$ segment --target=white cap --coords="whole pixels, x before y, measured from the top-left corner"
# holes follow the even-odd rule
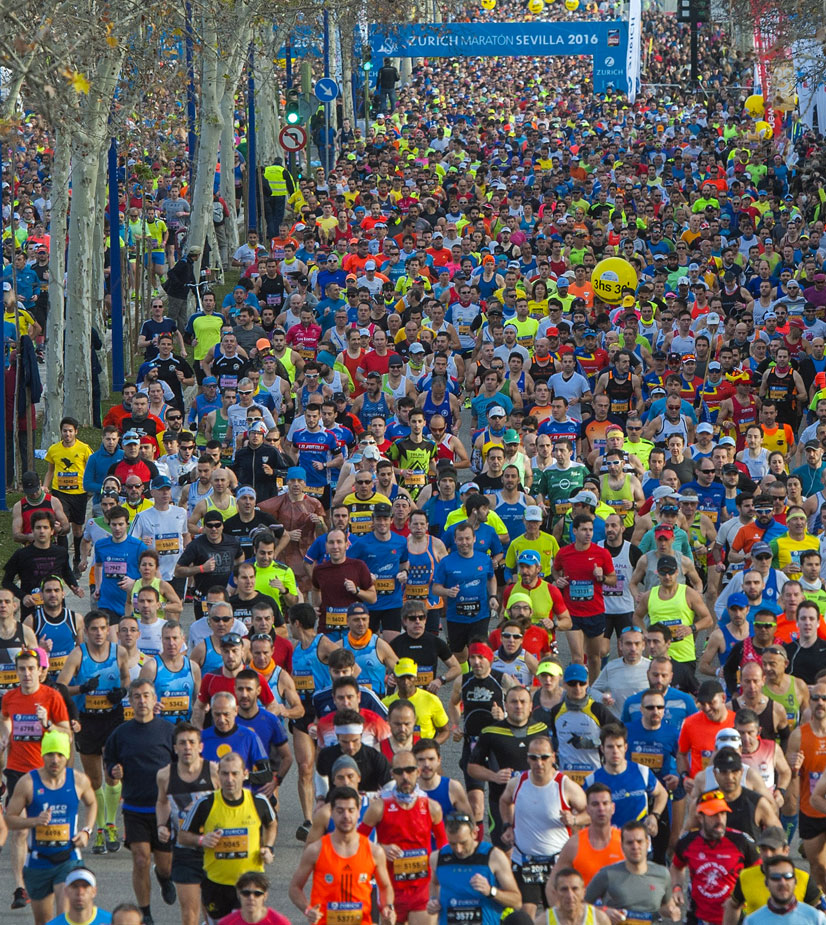
[[[678,279],[678,285],[684,285],[688,286],[690,285],[690,281],[688,277],[687,276],[683,276]]]
[[[713,434],[713,427],[710,423],[704,422],[698,425],[696,429],[696,433],[706,433]]]
[[[735,747],[742,747],[742,739],[740,734],[736,729],[730,728],[726,728],[718,731],[715,737],[715,746],[720,747],[724,745],[732,745]]]
[[[665,498],[679,498],[679,492],[666,485],[661,485],[654,489],[652,495],[652,499],[655,501],[661,500]]]
[[[542,509],[536,505],[527,505],[523,515],[525,521],[532,522],[542,522],[543,518]]]
[[[495,405],[488,409],[487,414],[488,418],[496,416],[506,417],[506,413],[504,408],[499,405]]]
[[[706,321],[708,327],[712,327],[718,325],[720,322],[720,315],[714,312],[710,312],[707,316]]]
[[[378,450],[375,446],[367,445],[361,452],[362,459],[379,460],[381,456]]]

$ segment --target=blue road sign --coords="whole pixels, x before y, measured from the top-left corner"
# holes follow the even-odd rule
[[[333,101],[339,96],[339,86],[333,78],[325,77],[319,79],[316,83],[314,89],[314,93],[317,99],[323,103],[328,103]]]

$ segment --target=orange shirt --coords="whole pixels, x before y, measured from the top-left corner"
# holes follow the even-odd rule
[[[693,778],[710,764],[715,748],[715,737],[720,730],[726,728],[734,728],[734,711],[728,710],[725,720],[720,723],[713,722],[701,711],[686,718],[682,724],[678,742],[679,752],[690,755],[689,770],[689,776]]]
[[[590,311],[593,307],[594,299],[594,291],[590,282],[586,281],[582,286],[572,283],[568,286],[569,295],[579,298],[585,299],[586,306]]]
[[[826,818],[824,814],[814,809],[810,803],[811,792],[820,777],[826,770],[826,737],[822,738],[815,735],[809,722],[800,726],[801,739],[800,752],[803,756],[803,763],[799,773],[801,779],[800,792],[800,813],[807,816],[822,819]]]
[[[622,861],[623,857],[621,846],[621,834],[619,829],[612,826],[611,833],[611,838],[606,848],[599,850],[594,849],[589,841],[588,826],[578,833],[578,844],[573,866],[582,876],[586,885],[591,881],[598,871],[607,866]]]
[[[372,854],[371,846],[366,836],[359,834],[359,846],[354,855],[347,858],[340,856],[334,849],[330,834],[325,834],[321,841],[321,850],[313,871],[310,905],[320,907],[321,916],[318,925],[369,925],[372,921],[371,908],[372,882],[376,868]],[[341,904],[347,904],[346,909],[341,909]]]
[[[69,723],[69,717],[66,705],[59,693],[52,688],[42,685],[34,694],[24,695],[18,687],[12,689],[3,696],[0,714],[11,722],[11,736],[8,751],[7,768],[11,770],[26,772],[43,766],[41,751],[41,741],[44,729],[36,714],[36,706],[41,705],[45,708],[52,723]]]
[[[731,546],[732,550],[743,551],[748,555],[755,543],[761,540],[765,531],[754,523],[743,526],[739,529]]]

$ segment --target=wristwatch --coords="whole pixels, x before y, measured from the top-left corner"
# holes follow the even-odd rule
[[[498,891],[497,887],[494,885],[491,886],[490,894],[489,894],[491,898],[496,898]]]
[[[93,827],[89,826],[85,827],[84,827],[81,831],[85,832],[89,837],[90,839],[94,831]]]

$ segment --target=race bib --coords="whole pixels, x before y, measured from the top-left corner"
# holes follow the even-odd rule
[[[294,675],[294,683],[297,691],[309,691],[314,690],[315,687],[313,675]]]
[[[189,710],[190,700],[189,696],[173,695],[162,696],[160,700],[161,709],[163,713],[185,713]]]
[[[124,722],[134,719],[134,709],[130,706],[124,706]]]
[[[482,909],[480,905],[464,906],[457,900],[457,905],[447,909],[447,919],[448,925],[481,925],[482,921]]]
[[[564,515],[570,512],[572,508],[572,504],[569,502],[558,502],[554,504],[554,513],[558,515]]]
[[[326,486],[317,486],[305,485],[305,493],[317,499],[321,499],[323,495]]]
[[[346,625],[347,619],[346,611],[334,609],[327,609],[326,614],[326,623],[330,626],[342,626]]]
[[[37,825],[35,828],[35,838],[38,843],[43,844],[67,844],[70,840],[70,827],[68,823],[65,824],[53,824]]]
[[[632,761],[638,764],[654,770],[662,770],[664,758],[663,754],[646,753],[632,752]]]
[[[363,918],[363,904],[355,902],[331,902],[326,905],[326,919],[327,925],[360,925]]]
[[[569,592],[571,600],[579,600],[577,601],[592,600],[594,597],[594,585],[593,581],[587,580],[572,580],[569,584]]]
[[[410,487],[423,487],[426,483],[426,476],[424,472],[412,472],[405,480],[406,485]]]
[[[12,738],[16,741],[39,741],[42,739],[43,729],[41,722],[36,715],[28,714],[14,714],[12,717]]]
[[[396,582],[394,578],[388,579],[377,579],[375,582],[376,591],[379,593],[391,593],[395,590]]]
[[[394,879],[398,881],[407,881],[421,879],[428,875],[428,853],[414,850],[404,850],[401,856],[395,859],[393,863],[393,871]]]
[[[17,685],[19,681],[16,670],[4,670],[0,672],[0,689],[8,689]]]
[[[97,713],[113,710],[113,705],[105,694],[86,694],[84,702],[84,712],[91,713]]]
[[[176,554],[180,551],[181,539],[178,534],[160,534],[155,539],[154,547],[159,556]]]
[[[469,600],[469,601],[456,602],[456,611],[457,615],[465,617],[473,617],[478,616],[480,609],[480,602],[478,601]]]
[[[612,587],[607,586],[603,588],[603,592],[604,596],[621,596],[624,592],[624,579],[618,577],[616,585]]]
[[[519,870],[525,884],[534,884],[545,885],[553,863],[553,859],[549,857],[547,858],[533,858],[529,861],[524,863],[520,866],[514,864],[514,870]]]
[[[426,599],[429,595],[429,586],[425,585],[415,585],[407,584],[405,587],[405,599]]]
[[[79,473],[71,471],[57,473],[57,491],[75,491],[79,489]]]
[[[248,829],[244,828],[238,828],[236,829],[224,829],[218,843],[214,849],[214,853],[215,859],[240,859],[248,857],[249,843]]]
[[[219,378],[219,388],[222,390],[228,388],[234,389],[237,387],[238,377],[234,375],[221,375]]]
[[[64,656],[49,657],[49,671],[53,673],[59,673],[63,668],[68,656],[64,655]]]
[[[654,921],[654,914],[635,910],[627,910],[625,920],[626,925],[650,925],[650,923]]]
[[[126,576],[127,574],[127,563],[124,561],[108,561],[103,563],[103,574],[105,578],[117,580]]]
[[[563,770],[563,774],[577,784],[582,785],[589,774],[592,773],[592,769],[588,769],[584,770]]]
[[[434,679],[434,670],[420,670],[416,677],[416,685],[419,687],[425,687],[431,683]]]

